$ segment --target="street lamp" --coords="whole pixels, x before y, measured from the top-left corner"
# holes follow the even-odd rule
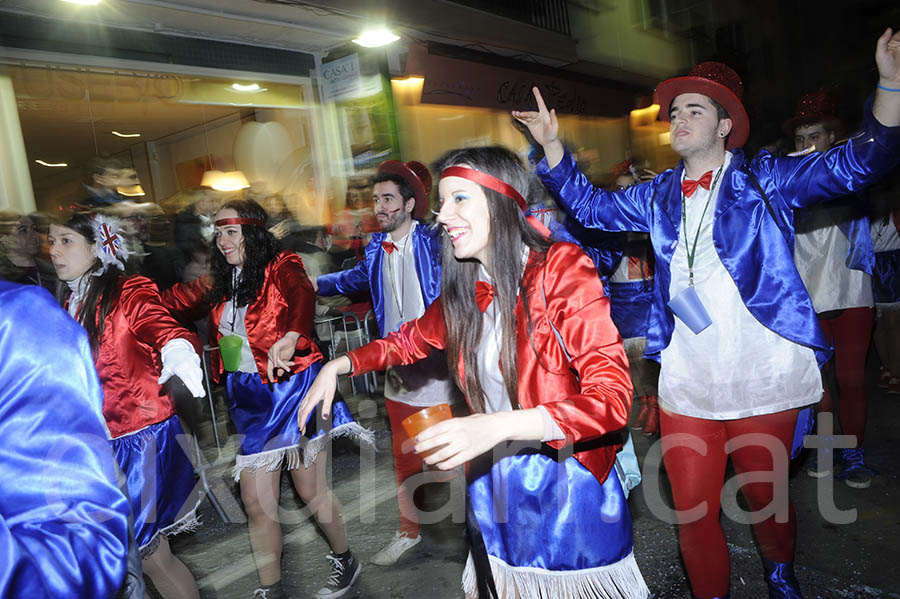
[[[359,37],[352,40],[355,43],[363,47],[370,48],[383,46],[401,39],[385,27],[380,28],[365,30]]]

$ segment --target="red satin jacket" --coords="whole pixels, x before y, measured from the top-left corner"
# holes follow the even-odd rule
[[[313,321],[315,314],[315,292],[305,272],[301,258],[292,252],[282,252],[266,267],[263,286],[257,299],[248,305],[245,320],[247,335],[256,364],[263,383],[268,383],[267,374],[268,352],[272,345],[290,331],[301,333],[296,345],[292,374],[302,372],[314,362],[323,358],[313,339]],[[196,320],[197,310],[207,308],[204,302],[212,283],[211,278],[206,277],[187,283],[178,284],[162,293],[163,304],[178,318],[184,320]],[[225,303],[224,299],[212,307],[209,313],[209,325],[210,345],[217,347],[220,336],[219,326]],[[212,371],[217,380],[222,371],[221,357],[215,350],[211,355]]]
[[[104,394],[103,413],[113,438],[132,433],[145,427],[165,420],[175,414],[174,404],[167,392],[158,382],[162,369],[160,351],[165,344],[176,338],[185,338],[199,350],[200,346],[197,336],[180,325],[163,306],[155,283],[144,276],[121,277],[112,302],[112,307],[104,322],[104,329],[95,363]]]
[[[619,444],[586,443],[626,427],[632,400],[632,386],[622,340],[610,318],[609,303],[592,262],[576,244],[557,243],[545,254],[531,253],[522,279],[532,319],[532,330],[529,336],[521,296],[516,307],[519,405],[526,409],[542,405],[565,434],[565,439],[547,442],[556,450],[574,444],[574,455],[602,484],[611,470]],[[421,317],[402,326],[398,331],[349,353],[355,374],[382,369],[390,365],[409,364],[427,356],[431,347],[445,349],[447,332],[438,298]],[[565,343],[564,352],[550,325],[551,320]],[[460,377],[464,380],[463,363],[459,360]]]

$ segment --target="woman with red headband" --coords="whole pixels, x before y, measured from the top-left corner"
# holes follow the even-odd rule
[[[314,421],[304,437],[292,420],[301,399],[321,367],[323,356],[312,340],[315,294],[298,255],[280,250],[277,240],[266,228],[267,214],[255,201],[235,200],[224,205],[214,217],[216,249],[211,258],[212,276],[177,285],[163,294],[163,301],[181,318],[196,318],[198,309],[209,309],[209,331],[213,347],[224,335],[241,338],[240,362],[235,371],[228,373],[225,380],[231,419],[243,439],[234,470],[248,518],[251,545],[262,585],[254,596],[269,599],[286,598],[281,582],[282,535],[278,514],[281,468],[289,469],[296,490],[315,517],[331,548],[332,574],[316,597],[320,599],[338,598],[346,593],[357,578],[361,567],[349,549],[339,501],[326,484],[324,451],[329,440],[337,436],[350,436],[371,442],[371,433],[357,424],[342,399],[336,402],[331,423]],[[213,352],[213,371],[218,375],[222,369],[222,358]]]
[[[402,326],[399,331],[327,363],[304,399],[298,416],[301,426],[321,401],[323,415],[330,412],[338,374],[364,372],[421,360],[433,348],[446,350],[448,363],[474,414],[444,421],[417,435],[415,451],[438,450],[424,461],[445,471],[469,461],[467,525],[472,550],[462,578],[467,597],[587,597],[645,598],[649,593],[633,556],[631,517],[619,479],[611,473],[631,406],[632,389],[621,339],[609,316],[609,305],[591,260],[573,243],[550,244],[524,215],[529,178],[516,156],[502,147],[453,150],[439,160],[441,209],[437,218],[444,230],[442,294],[421,317]]]

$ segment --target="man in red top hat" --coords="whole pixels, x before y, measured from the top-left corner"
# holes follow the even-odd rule
[[[317,290],[320,295],[349,294],[364,290],[370,290],[374,310],[382,336],[395,331],[404,323],[422,316],[426,308],[440,295],[441,275],[441,241],[439,230],[422,223],[419,219],[425,212],[432,180],[427,167],[419,162],[386,161],[379,166],[374,182],[374,212],[382,229],[365,248],[364,257],[354,268],[317,277]],[[440,403],[450,403],[455,394],[443,355],[435,354],[428,359],[413,365],[388,369],[385,381],[385,402],[392,430],[394,465],[400,511],[400,525],[392,540],[370,559],[375,565],[386,566],[395,564],[401,556],[421,541],[413,490],[421,488],[422,481],[412,477],[423,471],[423,461],[414,452],[401,424],[402,420],[423,408]]]
[[[839,394],[839,415],[842,433],[856,437],[856,446],[841,450],[841,468],[834,476],[854,488],[867,488],[876,472],[864,463],[863,437],[866,415],[866,398],[864,379],[866,356],[871,337],[874,314],[874,300],[872,277],[875,259],[869,222],[855,194],[844,198],[798,211],[795,215],[795,263],[811,299],[827,341],[834,347],[834,357],[822,368],[825,374],[833,373]],[[832,148],[844,125],[836,115],[836,104],[828,92],[818,91],[801,96],[794,116],[783,124],[784,131],[793,137],[796,152],[826,152]],[[820,463],[814,453],[806,465],[808,475],[819,478],[831,475],[833,458]],[[823,381],[825,390],[818,412],[834,412],[834,404],[827,375]]]
[[[683,160],[651,181],[613,192],[595,188],[577,169],[558,137],[558,122],[535,88],[538,111],[513,113],[543,147],[546,159],[537,166],[538,174],[574,218],[584,226],[613,231],[650,232],[656,260],[654,299],[645,355],[661,362],[659,389],[662,448],[678,518],[680,547],[695,598],[727,598],[730,574],[729,554],[719,517],[727,461],[730,457],[738,475],[755,474],[754,480],[739,486],[754,515],[754,530],[763,555],[770,599],[798,599],[802,596],[792,567],[797,523],[787,495],[788,464],[799,414],[820,399],[822,391],[819,369],[830,349],[821,331],[813,306],[793,263],[793,210],[845,195],[873,182],[900,161],[900,36],[889,29],[877,41],[876,58],[880,78],[872,104],[867,104],[862,133],[825,153],[777,159],[764,151],[751,161],[739,150],[749,136],[749,121],[741,100],[743,85],[735,72],[722,63],[701,63],[687,76],[665,80],[656,88],[661,118],[670,122],[670,144]]]

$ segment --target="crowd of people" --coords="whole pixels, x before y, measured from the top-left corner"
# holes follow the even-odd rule
[[[810,92],[783,126],[794,152],[744,154],[750,128],[740,77],[724,63],[701,62],[686,76],[663,80],[655,90],[679,164],[658,174],[624,162],[605,189],[587,179],[561,140],[557,116],[534,87],[535,110],[511,113],[536,146],[534,171],[502,146],[449,150],[430,168],[418,162],[385,161],[370,180],[377,231],[339,247],[330,245],[326,228],[300,225],[278,198],[238,197],[222,203],[202,192],[173,211],[129,201],[121,193],[136,186],[132,168],[101,158],[88,165],[85,199],[56,216],[0,214],[0,378],[0,428],[5,432],[3,468],[21,484],[0,490],[0,537],[9,557],[0,567],[0,595],[12,597],[141,597],[144,574],[163,598],[200,597],[194,574],[172,551],[166,537],[198,527],[194,466],[183,448],[178,403],[207,395],[201,363],[208,348],[213,383],[224,389],[231,424],[241,440],[234,467],[259,580],[256,599],[282,599],[282,533],[277,511],[284,469],[331,548],[319,599],[335,599],[349,593],[362,571],[325,469],[331,439],[342,436],[373,443],[337,390],[340,376],[386,370],[383,396],[391,430],[399,516],[396,532],[370,560],[374,566],[392,567],[422,541],[419,473],[453,471],[467,479],[466,526],[469,548],[461,589],[470,598],[604,597],[644,599],[653,587],[638,567],[627,495],[637,480],[628,473],[629,426],[661,440],[687,579],[696,599],[723,599],[731,592],[729,551],[719,515],[728,461],[738,474],[770,473],[740,487],[751,512],[761,512],[780,498],[788,509],[753,520],[770,599],[802,598],[794,569],[797,517],[788,498],[788,460],[798,455],[817,412],[837,412],[840,431],[854,442],[838,454],[814,452],[803,468],[811,477],[833,476],[855,489],[866,489],[879,472],[865,457],[865,357],[872,342],[882,365],[880,382],[889,393],[900,394],[900,186],[900,34],[887,30],[875,44],[879,80],[857,131],[848,135],[827,92]],[[339,313],[361,298],[371,303],[380,338],[331,360],[315,317]],[[400,423],[420,410],[447,403],[455,415],[411,436]],[[51,363],[32,359],[48,344],[59,349]],[[425,219],[433,186],[438,200],[433,223]]]

